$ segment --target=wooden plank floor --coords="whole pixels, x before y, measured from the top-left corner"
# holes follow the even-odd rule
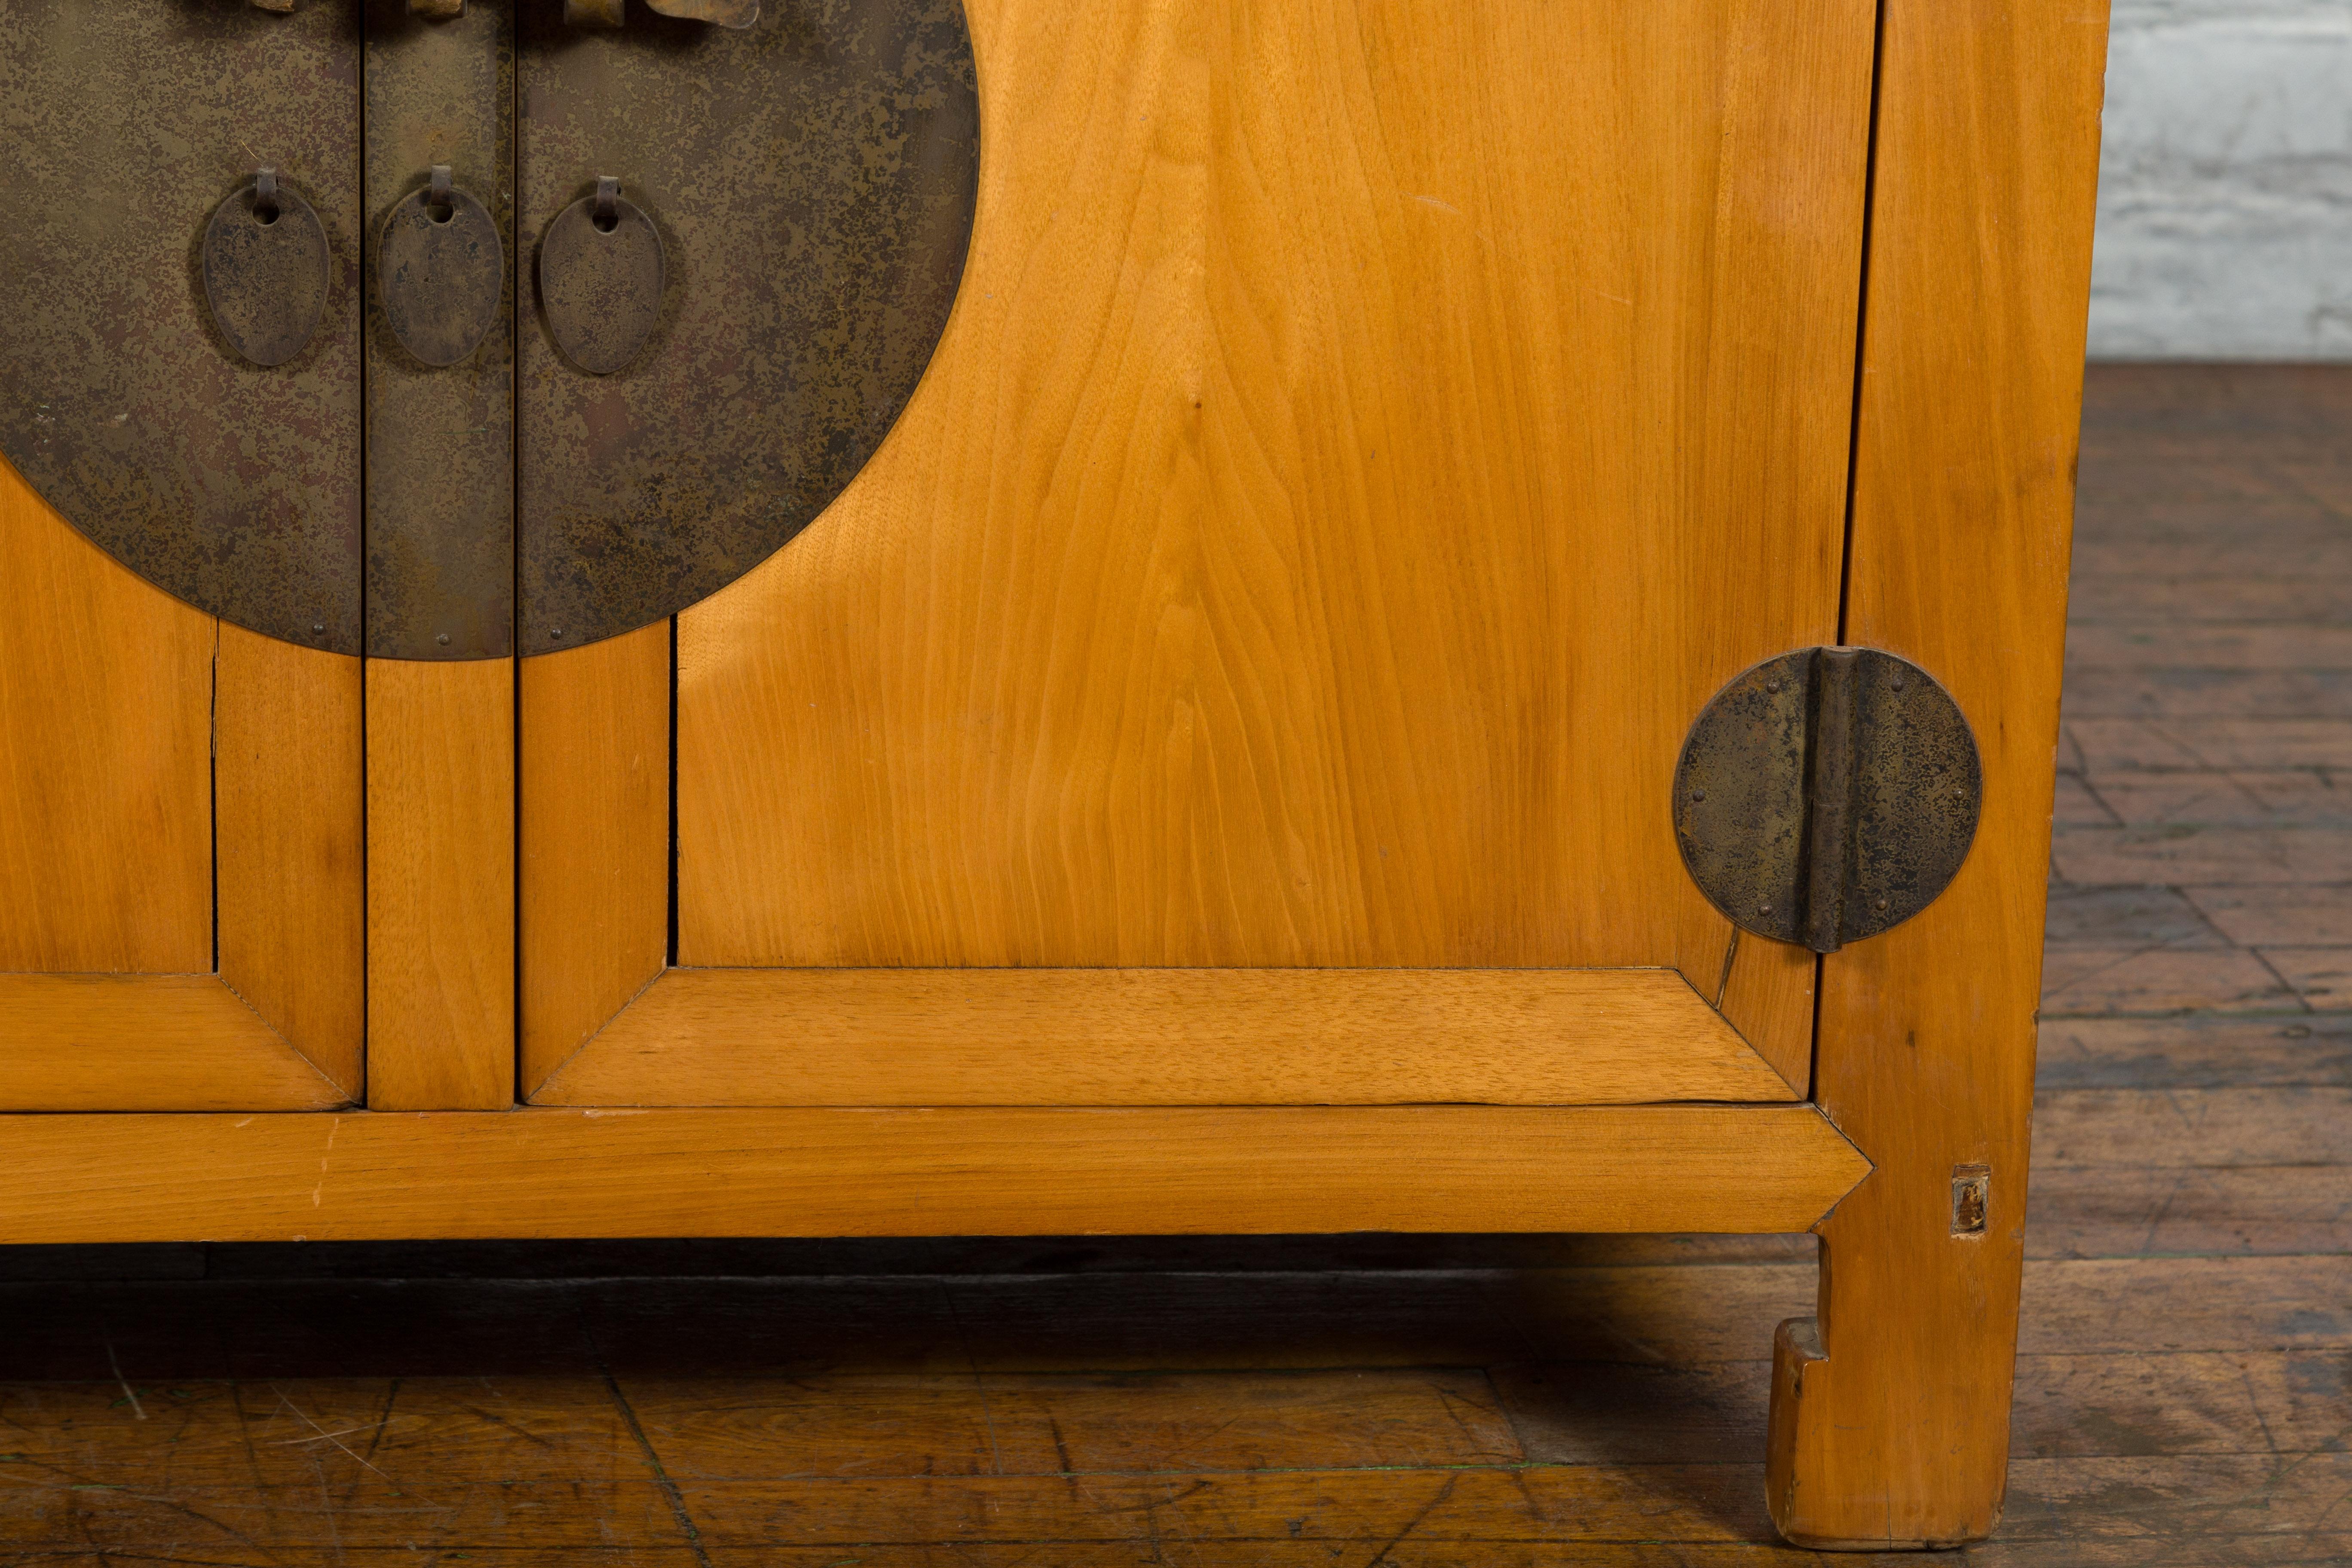
[[[903,1566],[1748,1564],[1811,1557],[1773,1544],[1759,1497],[1767,1357],[1775,1322],[1811,1308],[1809,1238],[1400,1239],[16,1249],[0,1259],[0,1562],[899,1568]],[[1994,1542],[1923,1561],[2154,1567],[2352,1562],[2352,371],[2109,368],[2091,381],[2011,1510]]]

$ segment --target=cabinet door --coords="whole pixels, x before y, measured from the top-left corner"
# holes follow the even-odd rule
[[[9,337],[0,361],[0,1107],[8,1110],[301,1110],[344,1104],[361,1093],[362,1005],[359,479],[357,49],[347,23],[328,6],[281,16],[257,9],[16,0],[0,12],[0,73],[11,108],[9,223],[0,229],[0,273],[10,290]],[[286,235],[311,214],[329,261],[315,329],[298,354],[264,365],[234,350],[207,304],[204,245],[216,211],[251,229],[246,200],[262,166],[278,182]]]
[[[920,386],[878,452],[823,517],[754,571],[663,625],[524,662],[520,672],[522,1088],[541,1104],[772,1105],[1758,1101],[1801,1098],[1808,1085],[1811,954],[1734,932],[1689,882],[1673,841],[1669,781],[1688,721],[1729,676],[1790,647],[1837,640],[1874,18],[1861,0],[1571,0],[1555,5],[973,0],[983,149],[978,213],[955,312]]]

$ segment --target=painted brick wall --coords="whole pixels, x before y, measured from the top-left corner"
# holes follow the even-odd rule
[[[2090,343],[2095,358],[2352,358],[2352,0],[2114,0]]]

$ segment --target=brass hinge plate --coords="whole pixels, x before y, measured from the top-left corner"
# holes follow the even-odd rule
[[[1713,904],[1742,929],[1824,952],[1885,931],[1927,908],[1958,874],[1973,839],[1981,805],[1981,766],[1969,722],[1949,693],[1920,667],[1879,649],[1827,647],[1801,649],[1762,663],[1738,676],[1713,698],[1688,731],[1675,777],[1674,816],[1679,847],[1689,873]]]

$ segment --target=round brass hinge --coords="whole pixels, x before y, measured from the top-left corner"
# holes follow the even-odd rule
[[[1708,900],[1743,930],[1825,952],[1884,931],[1926,909],[1955,878],[1973,840],[1981,805],[1981,766],[1971,730],[1953,697],[1924,669],[1893,654],[1868,648],[1811,647],[1780,656],[1741,673],[1715,695],[1690,728],[1675,773],[1674,820],[1684,863]]]

